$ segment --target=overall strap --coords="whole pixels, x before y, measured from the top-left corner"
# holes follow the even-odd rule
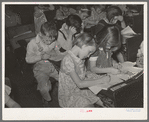
[[[63,36],[66,41],[67,39],[64,33],[60,30],[58,30]]]

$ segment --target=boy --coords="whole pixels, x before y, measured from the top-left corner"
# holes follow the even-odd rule
[[[53,64],[48,61],[51,60],[60,61],[63,57],[64,56],[60,54],[59,51],[56,40],[57,38],[58,32],[56,26],[54,22],[46,22],[42,24],[40,31],[35,38],[31,40],[28,44],[27,48],[26,61],[28,63],[35,63],[33,70],[34,74],[35,77],[38,83],[37,90],[39,90],[42,96],[45,103],[49,102],[51,99],[49,92],[51,89],[51,83],[49,79],[49,77],[52,77],[58,80],[58,73]]]

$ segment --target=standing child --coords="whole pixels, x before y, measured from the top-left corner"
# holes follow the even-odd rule
[[[49,77],[52,77],[58,80],[58,73],[53,64],[48,61],[48,59],[52,60],[55,59],[55,56],[56,58],[58,53],[59,55],[59,50],[57,46],[57,42],[56,41],[58,33],[57,31],[56,24],[55,26],[54,22],[44,22],[46,23],[42,24],[40,31],[40,33],[38,33],[36,37],[29,42],[27,47],[26,62],[31,63],[35,63],[33,70],[34,74],[35,77],[38,83],[37,89],[39,90],[42,96],[45,101],[50,101],[51,99],[51,95],[50,97],[49,90],[50,92],[52,85],[51,87],[51,82],[49,79]],[[61,60],[60,58],[59,60]]]
[[[59,75],[59,82],[58,95],[59,103],[61,107],[94,107],[93,104],[95,103],[101,106],[103,106],[103,105],[102,101],[89,90],[88,87],[99,84],[102,82],[109,82],[109,76],[106,76],[100,79],[94,80],[85,80],[86,69],[84,63],[85,60],[84,59],[91,55],[96,49],[95,42],[91,35],[90,35],[86,33],[82,33],[77,37],[75,41],[75,45],[68,53],[64,58],[62,61],[61,65],[61,69]]]

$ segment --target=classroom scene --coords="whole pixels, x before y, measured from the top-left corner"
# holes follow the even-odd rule
[[[4,42],[5,46],[4,53],[5,63],[4,82],[4,107],[7,108],[85,108],[109,108],[138,107],[142,108],[144,101],[143,87],[144,51],[144,5],[142,4],[74,4],[5,4],[4,11],[4,18],[5,22],[4,29]]]

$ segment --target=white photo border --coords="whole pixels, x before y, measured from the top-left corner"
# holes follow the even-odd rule
[[[147,71],[148,66],[147,59],[147,54],[148,56],[147,49],[148,31],[146,27],[148,27],[147,24],[148,11],[147,6],[147,2],[2,2],[2,119],[5,120],[146,120],[148,115],[147,112],[147,102],[148,98],[147,89],[148,84],[147,81],[148,81],[147,76],[148,72]],[[5,42],[5,13],[5,5],[7,5],[8,4],[12,4],[10,5],[17,4],[22,4],[20,5],[27,4],[140,4],[144,5],[144,57],[144,85],[144,107],[142,108],[92,108],[5,108],[4,103],[4,81],[5,75],[4,77],[5,67]],[[93,111],[88,113],[86,112],[80,112],[82,111],[86,111],[88,110],[92,110]],[[133,111],[134,110],[140,110],[138,111]],[[128,109],[132,111],[128,111]]]

